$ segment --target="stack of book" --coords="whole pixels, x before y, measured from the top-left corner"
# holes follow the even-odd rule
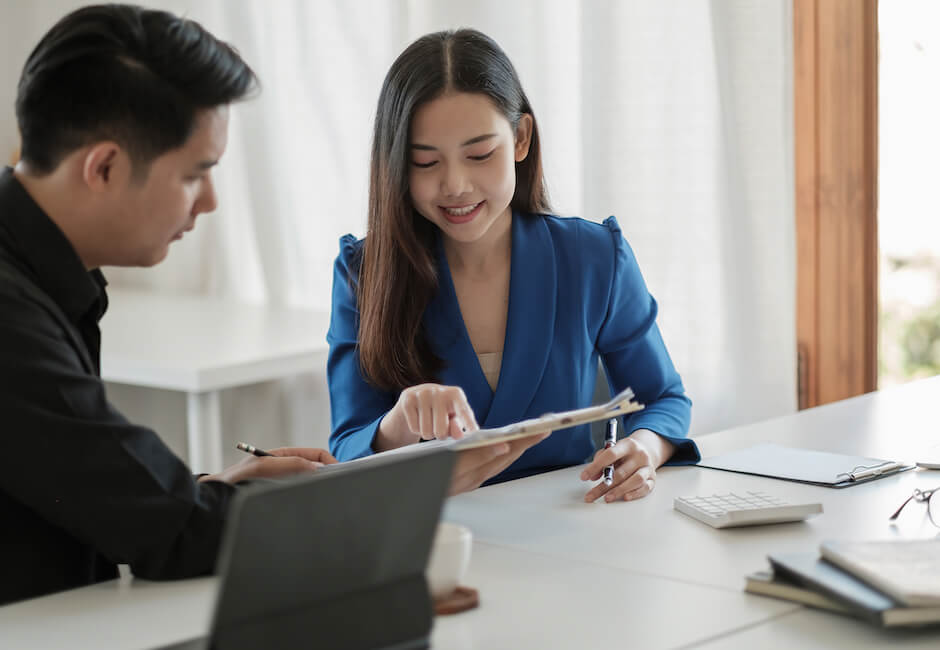
[[[940,539],[845,542],[824,542],[819,553],[796,553],[768,555],[772,571],[761,571],[747,576],[745,591],[800,603],[813,607],[855,616],[885,627],[940,624]]]

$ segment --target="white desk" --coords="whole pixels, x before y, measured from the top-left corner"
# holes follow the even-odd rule
[[[329,323],[329,313],[254,305],[212,298],[167,295],[111,289],[109,310],[102,320],[102,379],[115,383],[185,392],[187,396],[188,465],[196,472],[215,472],[222,469],[222,442],[219,394],[222,389],[287,377],[302,372],[325,371],[328,348],[325,338]]]
[[[936,536],[922,505],[911,505],[895,527],[886,518],[915,486],[932,487],[940,483],[940,472],[913,471],[847,489],[835,490],[691,467],[662,469],[653,495],[634,503],[582,504],[584,490],[576,467],[483,489],[448,500],[444,518],[469,524],[476,536],[467,584],[480,589],[481,607],[468,613],[436,619],[432,640],[435,648],[619,648],[623,647],[784,648],[936,648],[940,642],[940,628],[923,631],[883,631],[856,620],[742,592],[745,574],[765,567],[766,553],[793,550],[814,550],[823,539]],[[110,582],[0,608],[0,647],[35,648],[67,646],[71,648],[148,647],[204,633],[209,623],[213,579],[176,583]],[[705,455],[765,440],[850,453],[906,458],[940,440],[940,429],[935,412],[940,396],[940,377],[790,416],[698,438]],[[813,498],[824,502],[825,513],[804,523],[716,531],[672,510],[674,496],[756,488],[794,498]]]

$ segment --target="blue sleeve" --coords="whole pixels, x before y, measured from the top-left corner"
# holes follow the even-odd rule
[[[372,443],[382,418],[394,406],[397,396],[377,389],[367,382],[361,371],[358,350],[359,316],[353,282],[359,274],[352,269],[358,269],[362,242],[349,235],[340,238],[340,251],[334,266],[331,319],[327,337],[329,348],[327,375],[331,409],[331,433],[329,443],[331,452],[340,462],[372,454]]]
[[[691,402],[686,395],[680,378],[669,356],[656,323],[657,303],[649,293],[632,250],[624,238],[616,218],[610,217],[604,223],[609,232],[614,250],[613,270],[607,311],[598,333],[597,343],[612,389],[620,391],[629,385],[645,408],[624,418],[624,432],[631,432],[641,428],[651,430],[671,442],[676,448],[668,464],[693,464],[701,458],[694,442],[687,437],[691,415]]]

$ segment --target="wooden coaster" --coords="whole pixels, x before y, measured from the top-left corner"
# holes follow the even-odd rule
[[[479,605],[479,598],[478,591],[473,588],[462,586],[458,586],[451,594],[434,599],[434,610],[436,615],[449,615],[458,613],[475,608]]]

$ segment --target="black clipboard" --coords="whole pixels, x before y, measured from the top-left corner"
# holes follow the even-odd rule
[[[831,453],[801,448],[788,447],[771,443],[763,443],[739,450],[704,459],[697,464],[701,467],[761,476],[833,488],[842,488],[860,484],[911,469],[913,465],[882,459]]]

